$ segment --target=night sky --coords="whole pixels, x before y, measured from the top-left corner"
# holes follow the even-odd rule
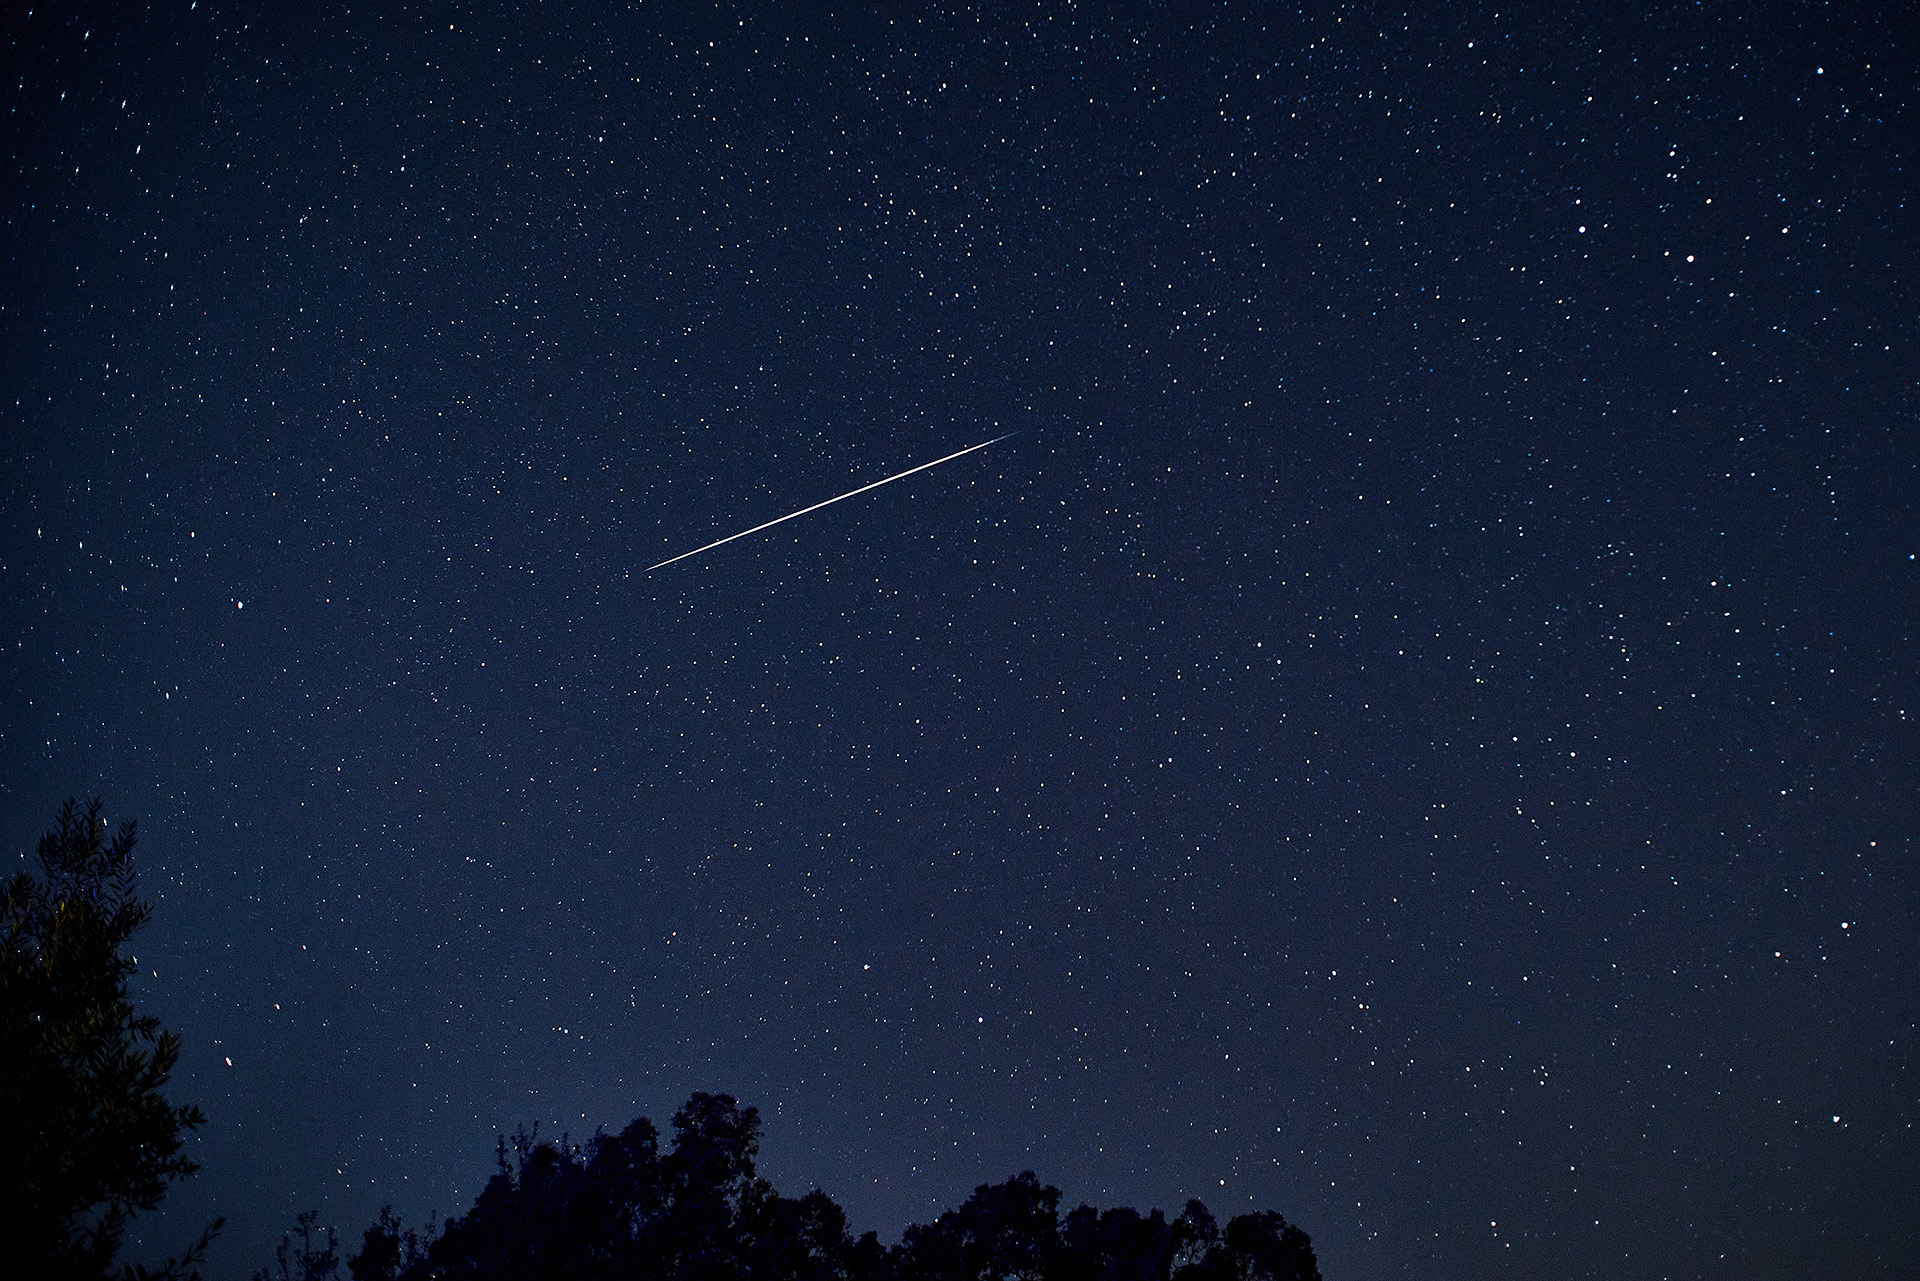
[[[23,862],[70,793],[137,819],[154,922],[139,940],[138,1000],[186,1041],[170,1093],[210,1116],[191,1149],[204,1165],[136,1235],[148,1262],[225,1213],[213,1276],[245,1277],[307,1206],[352,1240],[388,1201],[410,1223],[464,1211],[491,1168],[495,1135],[525,1123],[578,1138],[722,1089],[765,1114],[761,1171],[790,1196],[820,1185],[884,1240],[1022,1168],[1095,1205],[1277,1209],[1310,1232],[1327,1278],[1911,1276],[1920,1242],[1919,542],[1914,31],[1869,5],[1266,7],[1240,4],[901,6],[262,5],[52,5],[6,19],[0,378],[0,835]],[[660,570],[650,564],[1008,432],[992,446]]]

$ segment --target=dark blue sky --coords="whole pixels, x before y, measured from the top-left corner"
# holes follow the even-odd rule
[[[141,943],[142,1002],[187,1042],[173,1093],[205,1108],[198,1174],[144,1230],[148,1258],[223,1212],[214,1276],[249,1274],[304,1207],[353,1237],[389,1201],[411,1223],[465,1209],[504,1129],[588,1132],[724,1089],[767,1115],[762,1171],[790,1195],[821,1185],[883,1239],[1023,1167],[1095,1204],[1277,1208],[1311,1233],[1328,1278],[1904,1276],[1920,1243],[1916,1080],[1916,300],[1912,40],[1853,6],[1394,9],[1231,5],[900,7],[889,17],[810,6],[238,6],[46,6],[8,24],[0,424],[0,824],[22,856],[71,792],[138,819],[155,921]],[[651,563],[1006,432],[995,446],[651,574]]]

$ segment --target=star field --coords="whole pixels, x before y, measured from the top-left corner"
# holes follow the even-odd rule
[[[207,3],[39,9],[9,27],[0,470],[0,817],[22,857],[70,792],[138,818],[154,922],[141,942],[142,1004],[186,1040],[172,1093],[205,1109],[197,1174],[137,1229],[144,1259],[226,1214],[209,1276],[248,1276],[307,1206],[352,1238],[388,1202],[410,1223],[462,1212],[515,1124],[580,1136],[723,1089],[766,1114],[762,1172],[791,1194],[819,1185],[884,1239],[1024,1167],[1093,1203],[1278,1210],[1309,1231],[1325,1276],[1902,1276],[1920,1246],[1915,1081],[1916,489],[1911,40],[1872,12],[1816,7],[1406,11],[1348,6],[593,6],[505,12],[442,4],[263,11]],[[1006,432],[992,447],[652,573],[649,564]]]

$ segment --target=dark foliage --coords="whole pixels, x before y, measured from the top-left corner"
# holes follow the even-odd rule
[[[131,857],[138,837],[134,823],[125,824],[109,844],[97,799],[83,810],[71,799],[37,847],[42,876],[20,871],[0,886],[0,1111],[14,1127],[7,1160],[0,1164],[0,1236],[19,1275],[46,1278],[111,1277],[128,1222],[138,1211],[156,1209],[170,1182],[197,1169],[181,1152],[185,1133],[206,1120],[195,1107],[172,1107],[160,1093],[177,1061],[179,1040],[133,1009],[126,983],[136,963],[123,949],[152,912],[137,895]],[[216,1221],[186,1255],[155,1272],[129,1264],[119,1274],[131,1279],[189,1275],[220,1226]]]
[[[467,1214],[419,1237],[384,1210],[347,1266],[353,1281],[559,1281],[1118,1281],[1320,1281],[1308,1236],[1273,1212],[1237,1216],[1222,1229],[1197,1199],[1171,1224],[1160,1211],[1081,1207],[1060,1218],[1060,1191],[1025,1171],[999,1184],[981,1186],[956,1210],[907,1228],[899,1245],[883,1248],[873,1232],[852,1240],[843,1210],[821,1191],[786,1199],[755,1173],[760,1118],[727,1095],[695,1094],[673,1118],[673,1146],[663,1154],[655,1127],[642,1117],[614,1136],[599,1132],[584,1146],[521,1133],[499,1144],[496,1170]],[[338,1274],[331,1232],[321,1246],[309,1214],[281,1246],[278,1276],[264,1269],[255,1281],[315,1281]]]
[[[261,1268],[252,1281],[323,1281],[336,1277],[340,1259],[338,1245],[333,1228],[319,1228],[317,1211],[299,1213],[294,1231],[285,1235],[276,1252],[276,1269]]]

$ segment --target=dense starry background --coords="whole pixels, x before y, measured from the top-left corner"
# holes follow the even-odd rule
[[[148,1259],[224,1212],[215,1275],[245,1276],[307,1205],[354,1238],[385,1201],[410,1221],[463,1210],[516,1123],[580,1136],[721,1088],[767,1114],[762,1170],[786,1193],[821,1185],[884,1238],[1022,1167],[1095,1204],[1277,1208],[1311,1232],[1328,1277],[1907,1275],[1920,1243],[1916,669],[1914,43],[1862,5],[1581,9],[1003,5],[830,11],[810,6],[262,6],[44,6],[7,22],[0,824],[22,856],[70,792],[139,818],[155,920],[141,947],[142,1002],[187,1039],[174,1096],[203,1105],[202,1170],[143,1228]],[[651,575],[649,563],[1006,431],[993,447]]]

